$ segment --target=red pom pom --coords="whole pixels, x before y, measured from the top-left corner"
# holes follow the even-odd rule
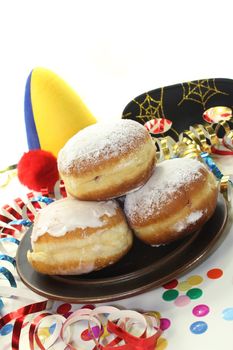
[[[59,175],[57,167],[57,160],[55,156],[51,153],[46,151],[40,150],[31,150],[23,155],[18,164],[18,175],[19,181],[30,189],[37,191],[39,191],[43,188],[48,188],[49,192],[53,192],[54,186],[56,182],[59,178]]]

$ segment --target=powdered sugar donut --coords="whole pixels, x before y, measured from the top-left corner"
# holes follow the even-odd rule
[[[65,198],[54,202],[41,210],[36,218],[32,233],[31,239],[33,251],[27,254],[28,260],[34,269],[41,273],[48,274],[59,274],[63,275],[82,274],[103,268],[119,260],[130,248],[132,244],[132,234],[126,222],[125,217],[117,202],[113,200],[105,202],[87,202],[69,198]]]
[[[124,208],[129,223],[138,237],[146,243],[153,245],[165,244],[182,237],[197,230],[210,218],[214,211],[216,206],[218,191],[216,181],[213,175],[202,163],[197,160],[186,158],[180,158],[178,159],[166,160],[157,165],[149,181],[141,188],[138,191],[128,194],[125,199]]]
[[[58,158],[58,165],[59,171],[65,183],[66,189],[70,194],[82,200],[103,200],[121,196],[130,191],[143,185],[149,178],[152,172],[156,159],[156,153],[154,144],[147,130],[140,124],[134,121],[122,119],[111,123],[97,123],[82,130],[70,139],[59,153]]]

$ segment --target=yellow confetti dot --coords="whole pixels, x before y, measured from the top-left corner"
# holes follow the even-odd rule
[[[158,340],[157,345],[155,349],[158,350],[163,350],[167,348],[168,343],[166,339],[165,338],[161,338],[161,336]]]
[[[109,336],[110,333],[108,331],[106,326],[104,326],[103,333],[101,336],[101,339],[104,339]]]
[[[47,328],[42,327],[44,328],[40,328],[38,331],[38,335],[41,341],[49,337],[50,335],[49,328],[45,327]]]
[[[146,315],[152,316],[157,318],[160,319],[161,318],[161,314],[157,311],[149,311],[145,313],[147,314]]]
[[[177,289],[180,291],[188,291],[186,290],[190,289],[191,285],[186,281],[182,281],[184,282],[180,282],[177,286]]]
[[[203,278],[199,275],[192,275],[194,276],[190,276],[187,280],[188,283],[192,286],[197,285],[203,282]]]

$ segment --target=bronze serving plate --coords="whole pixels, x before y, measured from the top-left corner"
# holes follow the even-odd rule
[[[18,273],[24,283],[33,291],[47,298],[73,303],[105,302],[125,298],[142,293],[153,288],[158,287],[183,274],[194,268],[208,257],[219,245],[226,233],[224,229],[227,221],[227,207],[223,196],[219,195],[216,209],[214,214],[208,222],[197,232],[171,244],[158,247],[153,247],[146,245],[137,239],[134,239],[133,247],[127,255],[117,263],[99,271],[80,276],[49,276],[41,274],[35,271],[27,261],[27,251],[32,249],[30,240],[31,232],[31,227],[21,241],[17,252],[16,263]]]

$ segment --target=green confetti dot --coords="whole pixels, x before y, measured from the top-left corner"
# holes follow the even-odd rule
[[[165,291],[162,296],[162,298],[166,301],[170,301],[174,300],[178,297],[179,293],[178,291],[174,289],[170,289],[170,290]]]
[[[196,299],[202,296],[203,293],[201,289],[197,288],[191,288],[193,289],[189,289],[186,294],[186,295],[190,297],[190,299]]]

